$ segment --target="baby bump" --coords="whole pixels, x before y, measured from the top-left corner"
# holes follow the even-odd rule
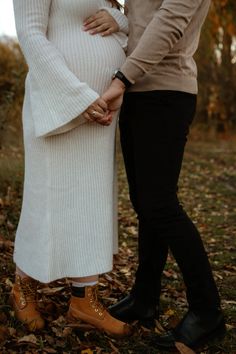
[[[81,31],[82,32],[76,34],[76,36],[70,35],[66,41],[66,37],[55,44],[63,55],[69,68],[80,80],[89,84],[89,86],[100,93],[109,86],[114,71],[120,67],[125,60],[125,54],[123,49],[117,39],[112,36],[106,37],[102,37],[98,35],[93,36]]]

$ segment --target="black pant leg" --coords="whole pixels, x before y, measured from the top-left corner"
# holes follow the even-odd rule
[[[132,202],[138,215],[140,224],[139,235],[139,266],[136,281],[136,288],[141,287],[148,282],[153,282],[156,275],[162,273],[168,244],[182,272],[187,289],[187,297],[191,308],[210,307],[214,308],[219,305],[219,297],[206,253],[199,234],[195,226],[184,211],[177,198],[177,187],[188,131],[195,112],[196,96],[187,93],[170,91],[154,91],[139,93],[128,93],[125,97],[120,119],[121,140],[129,183]]]
[[[166,242],[157,238],[151,227],[142,218],[139,222],[139,228],[138,232],[139,236],[138,248],[139,258],[139,265],[136,273],[136,277],[132,292],[140,302],[152,303],[155,305],[159,304],[159,301],[161,289],[161,276],[167,260],[168,252],[168,247]],[[120,134],[121,144],[128,182],[130,198],[133,206],[138,216],[139,216],[139,208],[137,199],[136,174],[136,168],[135,161],[136,152],[134,151],[135,139],[133,136],[132,117],[134,117],[132,113],[133,109],[131,105],[124,103],[122,107],[119,121],[120,129]],[[152,254],[150,258],[150,244],[154,244],[156,246],[151,248]],[[124,102],[126,102],[126,98],[125,96]]]

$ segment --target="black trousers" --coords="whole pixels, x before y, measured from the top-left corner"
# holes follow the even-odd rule
[[[187,291],[187,298],[190,308],[195,310],[214,309],[220,306],[220,301],[217,289],[213,278],[211,268],[201,238],[197,229],[183,209],[179,202],[177,194],[177,187],[185,146],[190,125],[194,117],[196,104],[196,96],[188,93],[173,91],[152,91],[150,92],[131,92],[125,94],[119,121],[122,148],[128,180],[131,200],[139,220],[139,263],[134,286],[132,290],[141,301],[156,304],[158,303],[161,289],[161,276],[167,259],[168,249],[170,249],[182,273]]]

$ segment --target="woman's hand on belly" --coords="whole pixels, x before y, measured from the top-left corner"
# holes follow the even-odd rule
[[[118,24],[112,16],[105,10],[100,10],[95,14],[86,19],[83,25],[84,25],[84,29],[85,31],[89,31],[89,33],[93,35],[95,34],[99,34],[102,36],[107,36],[119,31],[119,26]]]

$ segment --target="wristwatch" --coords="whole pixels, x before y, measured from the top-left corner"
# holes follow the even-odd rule
[[[123,82],[126,88],[129,88],[132,84],[125,76],[121,71],[117,70],[116,70],[112,78],[113,79],[117,78],[118,79]]]

